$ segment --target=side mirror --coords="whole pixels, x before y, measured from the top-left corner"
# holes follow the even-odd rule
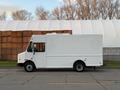
[[[35,51],[36,50],[32,49],[33,55],[35,55]]]
[[[35,55],[35,51],[33,49],[33,55]]]
[[[36,44],[34,44],[33,47],[33,54],[34,56],[36,51],[35,50],[36,47]]]

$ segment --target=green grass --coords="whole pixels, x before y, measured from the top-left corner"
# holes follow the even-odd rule
[[[0,60],[0,68],[16,68],[17,66],[17,61],[12,61]],[[103,68],[120,68],[120,61],[104,61],[104,65]]]
[[[17,66],[17,62],[15,61],[6,61],[0,60],[0,68],[8,67],[6,68],[12,67],[16,67]]]
[[[111,68],[120,68],[120,61],[104,61],[104,66],[102,67]]]

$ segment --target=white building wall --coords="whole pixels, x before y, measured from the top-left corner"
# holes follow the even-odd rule
[[[67,21],[69,20],[43,20],[41,21],[0,21],[0,31],[9,31],[7,30],[18,31],[31,30],[35,31],[39,30],[43,31],[48,30],[46,31],[55,30],[72,30],[72,33],[75,34],[102,34],[103,36],[103,46],[106,47],[120,47],[120,20],[73,20],[75,21],[71,20]]]

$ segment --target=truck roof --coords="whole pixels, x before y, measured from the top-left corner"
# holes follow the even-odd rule
[[[44,42],[45,42],[47,38],[52,38],[50,39],[57,38],[61,38],[65,39],[63,38],[68,37],[69,40],[71,38],[72,39],[76,37],[78,40],[81,36],[81,38],[86,37],[90,38],[91,36],[91,38],[102,37],[102,35],[98,34],[89,34],[75,35],[66,35],[59,34],[55,35],[32,35],[31,41],[37,42],[41,42],[39,41]]]
[[[32,37],[40,37],[53,36],[102,36],[102,34],[85,34],[77,35],[65,34],[48,34],[44,35],[32,35]]]

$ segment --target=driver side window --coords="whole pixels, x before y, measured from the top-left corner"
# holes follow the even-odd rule
[[[45,52],[45,43],[43,42],[41,43],[34,43],[34,51],[37,52]]]

